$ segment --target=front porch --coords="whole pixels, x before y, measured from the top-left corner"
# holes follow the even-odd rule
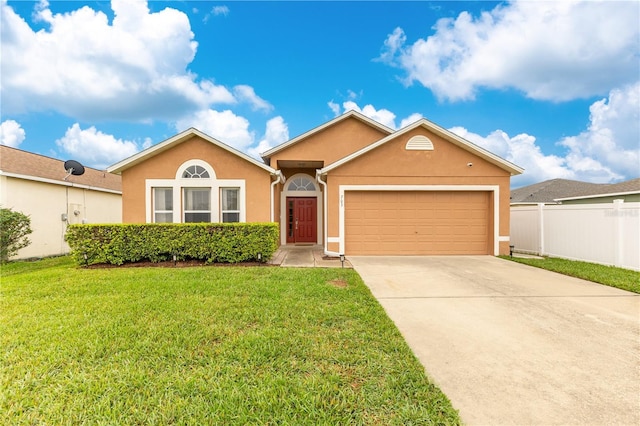
[[[322,244],[323,238],[323,221],[324,215],[323,192],[320,186],[314,179],[315,169],[285,169],[281,171],[287,181],[279,189],[276,199],[279,206],[279,219],[281,232],[280,245],[287,245],[303,243],[308,244]]]
[[[285,267],[311,267],[340,268],[343,266],[339,257],[329,257],[324,255],[322,245],[314,244],[300,245],[290,244],[288,245],[281,245],[267,264]],[[344,268],[353,268],[348,259],[344,260]]]

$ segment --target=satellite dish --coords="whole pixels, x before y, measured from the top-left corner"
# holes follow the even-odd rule
[[[64,167],[67,172],[67,174],[64,179],[65,181],[70,175],[79,176],[83,174],[84,174],[85,170],[84,166],[77,161],[73,160],[68,160],[64,163]]]

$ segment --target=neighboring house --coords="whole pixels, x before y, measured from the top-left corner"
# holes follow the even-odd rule
[[[69,248],[64,239],[68,224],[85,223],[120,223],[122,218],[121,187],[121,176],[86,167],[82,176],[67,175],[63,161],[5,146],[0,145],[0,206],[24,213],[30,217],[33,233],[28,236],[32,244],[18,252],[16,259],[48,256],[69,253]]]
[[[599,184],[563,179],[553,179],[511,190],[511,206],[543,203],[544,204],[587,204],[610,203],[617,199],[621,199],[627,202],[640,202],[640,177],[623,182],[614,184]]]
[[[511,239],[516,251],[533,254],[593,262],[636,270],[640,270],[640,178],[614,184],[597,184],[561,179],[553,179],[511,191]]]
[[[281,244],[321,244],[329,255],[505,254],[509,252],[509,198],[510,176],[522,173],[521,168],[424,119],[397,131],[388,128],[354,111],[350,111],[283,144],[264,153],[260,162],[195,129],[190,129],[109,167],[107,171],[123,175],[123,222],[130,223],[170,222],[279,222],[281,231]]]

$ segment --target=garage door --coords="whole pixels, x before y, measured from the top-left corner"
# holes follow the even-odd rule
[[[450,192],[432,191],[413,192],[369,191],[347,191],[345,195],[345,253],[352,255],[427,255],[450,254],[489,254],[489,228],[490,216],[488,192],[474,191],[454,191]]]

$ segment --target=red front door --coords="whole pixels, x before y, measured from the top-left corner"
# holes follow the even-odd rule
[[[314,197],[299,198],[295,197],[288,197],[286,201],[287,203],[287,243],[317,243],[317,199]]]

